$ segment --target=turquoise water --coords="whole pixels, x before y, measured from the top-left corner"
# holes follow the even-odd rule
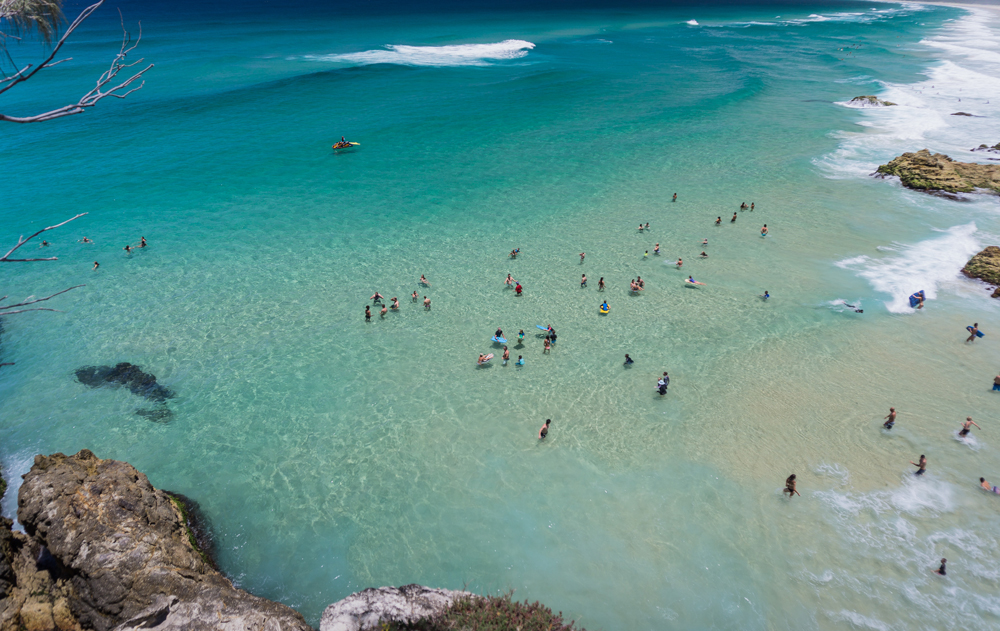
[[[142,91],[66,121],[2,129],[0,160],[10,183],[0,207],[0,244],[83,211],[90,214],[48,236],[59,262],[3,266],[3,292],[17,298],[87,285],[51,302],[64,311],[5,317],[0,352],[3,361],[0,463],[11,477],[27,471],[34,453],[86,449],[135,464],[156,485],[197,499],[214,524],[221,567],[244,588],[298,608],[315,624],[324,606],[363,587],[412,582],[541,600],[590,629],[733,628],[994,628],[1000,615],[997,498],[978,492],[978,476],[1000,479],[990,384],[1000,360],[998,307],[981,285],[957,274],[968,257],[1000,235],[997,198],[944,199],[918,194],[867,175],[899,152],[927,147],[971,161],[970,147],[994,142],[1000,92],[995,11],[862,3],[527,9],[365,8],[287,14],[267,5],[200,15],[149,5],[122,5],[127,20],[144,22],[143,56],[157,64]],[[52,69],[1,102],[15,114],[61,103],[99,71],[116,38],[113,12],[103,10],[70,49],[75,64]],[[123,361],[139,364],[176,392],[167,423],[134,414],[156,406],[124,390],[88,389],[73,378],[76,367]],[[474,365],[498,325],[512,338],[523,328],[525,367]],[[374,291],[401,298],[401,310],[365,324],[363,303]],[[901,104],[897,110],[857,110],[841,103],[873,92]],[[966,443],[954,438],[960,420],[970,414],[985,428]],[[560,334],[555,350],[544,355],[536,324],[551,324]],[[905,307],[905,297],[921,288],[932,298],[920,314]],[[905,474],[920,452],[932,463],[923,480]],[[802,496],[786,501],[779,488],[796,471]],[[963,327],[975,320],[988,336],[966,347]],[[890,404],[901,412],[891,434],[879,429]],[[341,134],[362,144],[351,152],[329,151]],[[128,257],[120,248],[142,235],[151,246]],[[673,377],[662,400],[652,386],[664,369]],[[502,283],[509,272],[526,287],[520,299]],[[647,283],[641,296],[628,295],[628,281],[640,274]],[[942,555],[950,559],[947,579],[930,574]],[[429,312],[408,299],[414,290],[433,299]],[[544,444],[534,437],[546,417],[554,422]],[[756,205],[729,224],[741,201]],[[957,107],[985,118],[950,117]],[[682,286],[689,273],[707,286]]]

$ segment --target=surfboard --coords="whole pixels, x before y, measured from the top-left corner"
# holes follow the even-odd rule
[[[544,331],[548,331],[549,329],[549,327],[541,325],[536,325],[537,328]]]
[[[689,286],[702,286],[706,284],[697,281],[693,281],[685,280],[684,283]]]
[[[501,337],[498,337],[494,335],[491,339],[495,342],[503,344],[504,344],[508,343],[506,339]]]
[[[487,354],[481,362],[477,362],[479,366],[480,365],[484,365],[493,359],[494,355],[491,353],[492,354]]]
[[[984,337],[984,333],[981,331],[977,331],[976,335],[980,338]],[[968,331],[972,332],[973,328],[972,326],[968,326],[966,327]]]

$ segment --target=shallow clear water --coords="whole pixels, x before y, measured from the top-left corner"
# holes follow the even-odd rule
[[[156,484],[199,500],[214,524],[222,567],[247,590],[297,606],[314,624],[326,604],[367,586],[416,582],[541,600],[589,628],[993,628],[1000,614],[997,498],[979,493],[978,476],[1000,477],[990,386],[999,359],[997,306],[983,286],[957,274],[968,257],[1000,234],[996,197],[944,200],[867,176],[899,152],[927,147],[970,161],[972,146],[993,144],[1000,94],[996,12],[860,2],[667,8],[405,10],[391,6],[288,16],[267,5],[209,16],[125,3],[126,19],[144,21],[143,56],[157,64],[143,91],[72,119],[2,130],[0,161],[13,187],[0,205],[0,243],[83,211],[90,214],[48,236],[58,261],[0,268],[3,291],[17,298],[88,284],[52,302],[65,311],[4,318],[3,357],[0,460],[9,476],[26,472],[35,453],[91,449],[101,457],[129,460]],[[116,24],[106,11],[79,35],[73,66],[53,69],[3,105],[34,112],[78,89],[112,49]],[[156,406],[124,390],[88,389],[73,378],[76,367],[122,361],[139,364],[176,392],[165,424],[134,414]],[[525,367],[474,365],[499,325],[511,339],[523,328]],[[402,301],[401,311],[364,323],[364,301],[375,291]],[[875,93],[901,106],[863,111],[841,105],[855,95]],[[560,332],[552,354],[543,354],[537,324],[551,324]],[[966,414],[984,425],[968,443],[954,437]],[[929,475],[915,481],[905,472],[921,452],[930,459]],[[919,314],[905,307],[905,297],[923,288],[931,299]],[[796,471],[802,498],[782,499],[782,480]],[[966,347],[964,327],[975,320],[988,336]],[[901,412],[891,434],[879,429],[890,404]],[[342,134],[362,145],[349,153],[329,151]],[[652,387],[664,369],[673,377],[662,400]],[[142,236],[151,246],[128,257],[120,248]],[[521,299],[502,284],[507,272],[525,284]],[[640,296],[628,295],[628,281],[640,274],[647,284]],[[941,556],[950,558],[946,580],[930,573]],[[408,299],[414,290],[433,299],[429,312]],[[534,438],[545,417],[554,421],[545,444]],[[741,200],[756,206],[729,223]],[[681,283],[690,274],[707,285],[693,290]],[[955,107],[987,118],[950,117]]]

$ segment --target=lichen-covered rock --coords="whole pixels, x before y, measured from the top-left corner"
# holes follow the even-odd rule
[[[894,106],[898,104],[880,99],[875,96],[866,95],[864,96],[858,96],[851,99],[850,104],[859,107],[877,107]]]
[[[478,598],[469,592],[435,589],[412,584],[397,588],[393,587],[368,588],[330,605],[324,611],[320,625],[320,631],[373,631],[382,628],[382,623],[393,622],[407,624],[439,614],[451,606],[456,599],[464,597]]]
[[[962,273],[968,277],[982,280],[996,287],[991,297],[997,298],[1000,297],[1000,247],[994,246],[989,246],[971,258],[962,270]]]
[[[978,188],[987,189],[1000,194],[1000,165],[985,165],[957,162],[943,154],[931,154],[929,150],[923,149],[915,153],[905,153],[886,164],[878,167],[877,175],[882,177],[894,175],[899,177],[903,185],[913,189],[932,191],[945,191],[950,193],[971,192]]]
[[[219,629],[249,631],[312,631],[300,614],[289,608],[238,589],[209,565],[192,543],[178,508],[167,494],[154,488],[144,475],[125,462],[100,459],[85,449],[72,457],[61,454],[37,456],[30,472],[26,474],[18,496],[18,518],[31,538],[48,549],[70,588],[67,600],[69,609],[83,627],[99,631],[144,629],[202,631]],[[30,612],[39,620],[45,619],[44,607]],[[51,610],[53,622],[59,614],[54,604]]]

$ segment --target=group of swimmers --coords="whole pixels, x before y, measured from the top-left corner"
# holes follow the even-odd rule
[[[969,415],[962,424],[962,426],[958,433],[958,438],[964,438],[970,434],[972,426],[982,429]],[[884,429],[888,431],[894,427],[897,417],[897,413],[894,407],[890,407],[889,414],[885,417],[883,425]],[[914,475],[921,476],[926,472],[927,464],[927,459],[925,455],[921,454],[917,462],[910,461],[911,464],[917,467]],[[982,486],[988,490],[993,490],[985,484]],[[981,483],[985,482],[983,478],[979,478]]]
[[[391,306],[386,305],[384,297],[376,290],[375,293],[368,299],[372,301],[372,306],[379,304],[381,305],[380,317],[384,318],[389,310],[395,311],[399,311],[400,307],[399,299],[396,297],[391,298]],[[372,317],[370,306],[365,304],[365,321],[370,322]],[[423,305],[426,311],[431,309],[431,300],[425,295],[423,298]],[[411,300],[415,303],[419,301],[418,293],[415,289],[411,295]],[[421,275],[419,283],[425,286],[430,286],[423,275]]]
[[[128,244],[122,249],[130,256],[134,250],[147,247],[147,242],[144,236],[142,236],[137,244]],[[78,242],[85,244],[94,244],[94,241],[84,235]],[[100,266],[99,262],[95,261],[93,263],[92,271],[96,271]],[[39,247],[47,247],[50,245],[48,241],[43,240]]]

